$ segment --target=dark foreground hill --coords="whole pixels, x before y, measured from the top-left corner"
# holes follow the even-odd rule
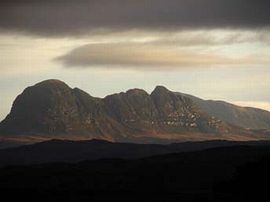
[[[209,149],[202,151],[163,155],[139,159],[107,159],[82,162],[73,164],[61,163],[56,163],[26,166],[11,166],[0,169],[0,187],[1,197],[7,197],[11,200],[16,199],[34,201],[109,201],[115,200],[120,201],[213,201],[230,201],[234,199],[240,200],[247,199],[256,201],[261,200],[268,195],[267,184],[270,179],[269,169],[270,167],[270,146],[234,146],[219,148]]]
[[[150,95],[142,89],[131,89],[124,93],[110,95],[102,99],[93,97],[78,88],[73,89],[61,81],[57,80],[47,80],[25,89],[22,94],[18,96],[14,102],[10,113],[0,124],[0,130],[1,138],[7,138],[13,136],[19,136],[23,137],[34,136],[43,136],[50,139],[63,137],[67,139],[102,139],[121,142],[159,142],[163,141],[168,142],[217,139],[235,140],[239,141],[247,140],[268,139],[269,135],[263,130],[258,132],[253,129],[270,129],[270,112],[252,108],[245,108],[220,102],[210,101],[204,101],[192,96],[180,93],[172,92],[162,86],[157,86]]]
[[[247,146],[270,145],[270,141],[241,142],[221,141],[186,142],[182,143],[176,143],[164,145],[152,144],[115,143],[101,140],[81,141],[52,140],[50,141],[14,148],[4,149],[0,150],[0,166],[11,165],[24,165],[57,162],[62,162],[71,163],[89,160],[105,159],[112,158],[131,159],[147,157],[164,154],[184,152],[197,151],[212,148],[238,145]]]

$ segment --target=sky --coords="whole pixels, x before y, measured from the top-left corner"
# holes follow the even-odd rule
[[[191,94],[206,99],[223,100],[243,106],[251,106],[270,110],[270,11],[270,0],[64,0],[1,0],[0,6],[0,121],[8,114],[14,100],[26,87],[47,79],[60,79],[72,87],[79,87],[93,96],[100,97],[134,88],[142,88],[150,93],[157,85],[163,85],[171,90]]]

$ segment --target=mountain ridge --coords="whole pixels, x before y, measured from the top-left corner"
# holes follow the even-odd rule
[[[252,126],[251,121],[255,120],[260,123],[254,123],[252,129],[261,129],[261,125],[266,129],[270,129],[270,112],[261,111],[254,108],[248,109],[242,115],[236,105],[211,101],[207,101],[190,95],[177,92],[173,92],[162,86],[158,86],[149,94],[144,90],[136,88],[106,96],[102,98],[93,97],[86,92],[78,88],[71,88],[63,82],[55,79],[43,81],[27,88],[15,99],[10,113],[0,124],[0,134],[13,135],[26,135],[43,134],[51,136],[53,138],[59,135],[73,136],[80,135],[84,136],[90,139],[103,139],[113,141],[134,141],[146,139],[160,139],[176,141],[181,140],[187,140],[198,137],[204,139],[220,139],[247,138],[256,139],[254,131],[249,129],[245,129],[245,125]],[[244,120],[246,114],[251,114],[248,120]],[[233,117],[236,114],[240,114],[240,119]],[[228,105],[223,112],[224,105]]]

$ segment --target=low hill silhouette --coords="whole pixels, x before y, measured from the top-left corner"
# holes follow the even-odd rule
[[[66,163],[55,163],[24,166],[13,166],[5,167],[0,169],[0,189],[2,196],[9,196],[10,199],[22,198],[26,197],[30,200],[47,201],[56,201],[63,200],[67,201],[90,200],[98,201],[105,200],[116,200],[120,201],[133,200],[140,200],[144,201],[148,200],[185,201],[226,201],[234,199],[245,199],[249,196],[255,196],[258,194],[257,198],[267,195],[265,184],[261,183],[270,179],[268,170],[270,159],[270,146],[233,146],[231,147],[214,148],[201,151],[162,155],[138,159],[102,159],[98,160],[81,162],[72,164]]]

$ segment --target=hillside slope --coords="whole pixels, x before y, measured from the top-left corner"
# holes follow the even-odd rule
[[[240,127],[254,129],[269,129],[270,127],[270,112],[265,110],[249,107],[242,107],[222,101],[206,100],[201,99],[190,95],[185,95],[187,96],[199,107],[210,115],[218,118],[228,123],[239,126]]]

